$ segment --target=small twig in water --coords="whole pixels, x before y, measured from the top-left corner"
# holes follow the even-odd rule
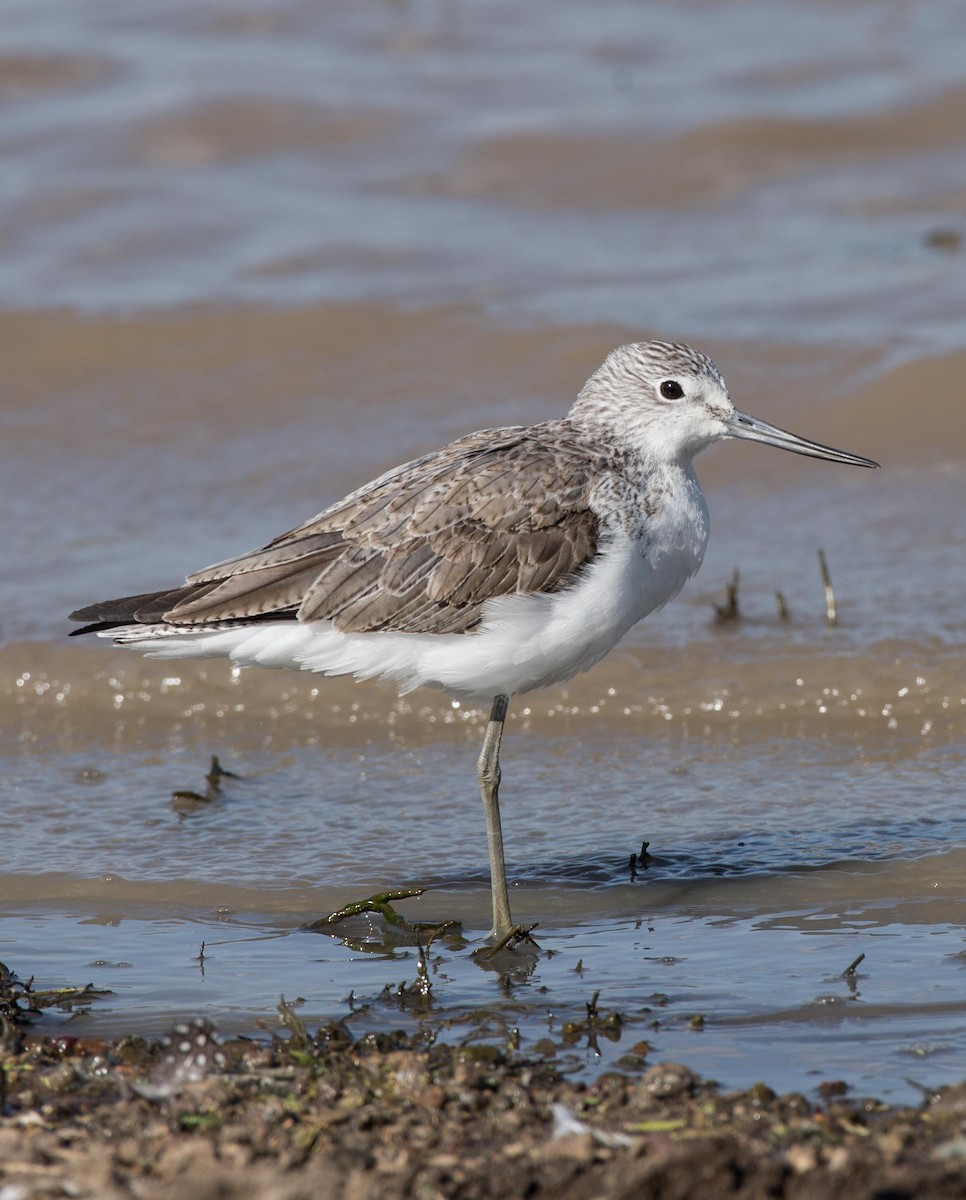
[[[220,791],[220,782],[222,777],[232,778],[236,779],[240,777],[237,774],[222,767],[217,755],[212,755],[210,768],[209,772],[206,776],[206,780],[212,793]]]
[[[295,1049],[304,1050],[310,1046],[312,1040],[305,1023],[294,1011],[294,1005],[286,1001],[282,994],[277,1009],[278,1019],[283,1028],[287,1029],[290,1035],[288,1042],[289,1050]],[[294,1003],[301,1003],[304,1001],[297,1001]]]
[[[731,582],[727,585],[726,601],[724,605],[715,605],[715,618],[718,625],[740,620],[740,613],[738,599],[740,577],[738,568],[735,568]]]
[[[639,854],[631,853],[629,861],[629,868],[630,878],[632,882],[636,880],[638,874],[638,870],[645,871],[649,865],[649,857],[648,853],[649,841],[643,840]]]
[[[859,954],[845,970],[843,973],[843,977],[848,978],[854,978],[857,969],[865,957],[865,952]]]
[[[411,989],[417,991],[428,1000],[431,998],[432,988],[427,961],[427,950],[417,942],[417,980]]]
[[[221,777],[236,779],[240,777],[237,774],[221,767],[220,762],[217,755],[212,755],[210,768],[208,773],[205,777],[206,783],[206,790],[204,794],[188,789],[180,789],[172,792],[172,800],[176,807],[185,805],[192,806],[208,803],[220,797],[221,791]]]
[[[835,626],[837,622],[837,612],[835,596],[824,550],[818,549],[818,556],[825,597],[827,622],[831,626]]]
[[[786,599],[784,595],[781,591],[776,591],[775,595],[778,606],[779,616],[780,620],[786,621],[790,618],[790,613]]]

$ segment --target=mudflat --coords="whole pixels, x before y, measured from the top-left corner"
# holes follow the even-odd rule
[[[636,1072],[609,1072],[589,1084],[570,1082],[539,1057],[483,1046],[455,1047],[397,1033],[350,1040],[337,1024],[309,1033],[291,1026],[277,1037],[227,1039],[215,1050],[200,1023],[174,1035],[173,1041],[35,1036],[7,1030],[2,1053],[6,1103],[0,1125],[0,1194],[13,1200],[68,1196],[116,1200],[175,1200],[294,1200],[323,1196],[386,1200],[407,1197],[535,1198],[635,1197],[716,1199],[720,1197],[961,1197],[966,1176],[966,1083],[925,1095],[919,1107],[893,1107],[834,1094],[817,1104],[798,1094],[776,1096],[764,1083],[739,1092],[723,1092],[681,1064],[663,1062]]]

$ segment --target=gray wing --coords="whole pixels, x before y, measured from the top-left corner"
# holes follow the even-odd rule
[[[487,431],[469,436],[383,476],[263,548],[191,576],[163,617],[169,623],[188,626],[296,614],[302,622],[330,618],[340,631],[466,632],[479,623],[484,602],[505,594],[551,592],[565,586],[597,552],[599,520],[590,506],[595,475],[600,466],[592,450],[578,443],[562,421],[541,426]]]

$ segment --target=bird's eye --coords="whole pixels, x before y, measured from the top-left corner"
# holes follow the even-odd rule
[[[660,393],[663,398],[670,400],[681,399],[684,395],[684,391],[680,384],[675,380],[665,380],[660,385]]]

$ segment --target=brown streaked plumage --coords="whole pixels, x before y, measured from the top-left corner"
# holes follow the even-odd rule
[[[590,506],[594,482],[613,466],[562,420],[532,427],[481,431],[393,471],[255,551],[188,576],[186,587],[103,602],[71,614],[105,631],[112,625],[167,623],[178,627],[205,626],[273,617],[313,621],[331,619],[339,632],[465,633],[479,626],[484,602],[504,594],[551,593],[570,582],[597,551],[600,519]]]

